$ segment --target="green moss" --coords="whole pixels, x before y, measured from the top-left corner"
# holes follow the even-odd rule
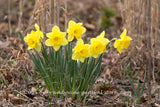
[[[113,26],[113,24],[110,20],[110,19],[104,16],[102,16],[101,21],[101,28],[106,29],[112,26]]]
[[[101,28],[106,29],[107,29],[112,26],[113,26],[113,24],[111,20],[111,18],[115,16],[116,14],[116,10],[112,8],[108,7],[104,7],[106,8],[102,8],[103,14],[101,18],[101,23],[100,24]]]
[[[108,18],[110,18],[116,15],[116,10],[112,8],[108,7],[104,7],[106,8],[102,8],[103,12],[103,15],[107,17]]]

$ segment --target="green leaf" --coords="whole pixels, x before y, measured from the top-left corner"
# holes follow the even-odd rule
[[[142,95],[145,87],[146,80],[146,76],[147,70],[145,70],[144,81],[143,82],[142,89],[140,95]]]
[[[128,78],[130,83],[135,95],[136,95],[137,98],[137,93],[134,86],[132,81],[131,80],[131,79],[128,74],[127,72],[127,76]]]
[[[27,50],[27,47],[23,38],[22,34],[19,32],[19,33],[21,40]]]

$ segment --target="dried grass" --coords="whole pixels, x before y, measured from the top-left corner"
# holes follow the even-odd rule
[[[59,27],[60,13],[61,4],[60,6],[60,0],[36,0],[33,12],[33,14],[30,19],[29,24],[29,26],[27,30],[25,31],[27,32],[31,29],[33,28],[35,22],[36,23],[39,25],[43,32],[47,32],[51,31],[51,29],[54,25],[58,25]],[[65,1],[66,3],[66,0]]]
[[[9,29],[8,27],[9,31],[10,36],[12,34],[11,21],[11,2],[12,1],[8,0],[8,25]]]
[[[156,77],[155,76],[156,73],[159,72],[160,64],[158,60],[160,59],[160,47],[159,49],[160,41],[160,19],[159,21],[160,15],[159,11],[160,9],[160,1],[158,0],[150,0],[152,1],[139,0],[133,1],[135,0],[123,0],[125,1],[120,1],[121,5],[120,6],[121,10],[121,14],[123,21],[124,24],[123,27],[128,29],[128,35],[130,35],[133,39],[130,48],[128,52],[127,58],[128,59],[123,62],[120,62],[124,65],[123,68],[126,67],[126,64],[130,64],[134,70],[141,70],[143,66],[147,65],[147,76],[148,74],[147,80],[148,86],[147,84],[148,98],[148,103],[151,104],[151,91],[153,88],[154,83],[156,83],[156,78],[158,78],[160,78],[158,76]]]
[[[148,43],[147,41],[148,39],[147,35],[148,33],[148,26],[149,22],[147,18],[148,18],[147,14],[148,10],[147,8],[146,1],[142,0],[136,0],[138,1],[130,0],[123,0],[125,1],[120,0],[120,4],[121,14],[123,21],[123,27],[128,29],[128,35],[132,37],[133,39],[133,40],[130,47],[129,52],[127,56],[132,62],[133,66],[138,67],[140,67],[146,64],[147,64],[148,58],[147,59],[148,54],[146,48],[148,47],[146,47]],[[160,58],[160,56],[158,55],[160,48],[158,47],[160,43],[159,39],[160,39],[159,35],[160,33],[160,28],[159,30],[160,23],[160,19],[159,21],[160,15],[159,17],[160,1],[158,0],[152,0],[151,3],[151,37],[152,55],[152,59],[153,71],[158,71],[158,66],[156,60]],[[125,61],[124,63],[126,63]]]

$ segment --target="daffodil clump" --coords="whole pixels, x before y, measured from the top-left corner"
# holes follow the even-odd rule
[[[82,100],[84,100],[88,94],[83,94],[84,92],[87,93],[92,87],[98,77],[100,73],[101,69],[102,54],[106,52],[107,46],[109,45],[110,41],[109,39],[105,38],[105,34],[104,30],[101,34],[94,38],[92,38],[88,44],[83,41],[82,36],[86,31],[86,28],[82,26],[84,24],[82,23],[77,23],[71,20],[70,22],[69,20],[67,32],[62,32],[58,26],[53,26],[52,31],[47,33],[46,34],[47,39],[43,44],[44,35],[42,31],[40,31],[40,27],[36,24],[35,25],[36,31],[31,30],[31,33],[24,37],[24,43],[25,41],[28,45],[28,49],[27,51],[35,65],[38,71],[44,80],[45,83],[48,90],[53,94],[58,97],[61,96],[62,98],[65,94],[65,92],[69,92],[69,95],[71,95],[71,97],[78,98]],[[114,45],[115,48],[117,48],[118,52],[122,54],[122,49],[126,49],[129,45],[132,38],[128,36],[126,36],[127,30],[126,32],[126,28],[120,36],[120,39],[116,39]],[[35,48],[36,56],[35,54],[31,54],[28,50]],[[75,46],[73,48],[72,41],[77,38],[77,42]],[[46,46],[50,47],[49,48],[48,50]],[[59,93],[57,92],[61,92],[61,94]]]

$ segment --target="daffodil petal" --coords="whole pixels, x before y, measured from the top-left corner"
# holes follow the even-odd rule
[[[66,32],[61,32],[61,35],[65,37],[66,36]]]
[[[46,35],[48,38],[52,38],[53,34],[52,31],[51,33],[47,33]]]
[[[84,27],[82,27],[82,33],[83,35],[86,31],[86,28]]]
[[[28,38],[28,36],[25,36],[24,39],[25,42],[27,42]]]
[[[52,32],[58,31],[59,33],[60,31],[60,30],[58,26],[55,26],[52,28]]]
[[[37,45],[35,48],[38,52],[41,51],[41,45]]]
[[[116,41],[115,39],[114,48],[117,48],[120,42],[120,40],[118,38]]]
[[[104,31],[98,36],[96,37],[98,38],[104,38],[105,34],[105,31]]]
[[[118,52],[121,54],[122,53],[122,49],[121,48],[117,48]]]
[[[97,38],[93,38],[89,41],[91,41],[91,45],[96,39]]]
[[[70,20],[68,26],[69,28],[75,25],[76,23],[72,20]]]
[[[104,38],[99,41],[102,41],[104,45],[107,45],[110,41],[106,38]]]
[[[77,58],[76,54],[72,54],[72,59],[75,60],[76,60],[76,56]]]
[[[51,40],[52,39],[47,39],[45,42],[46,45],[49,46],[53,46],[54,45]]]
[[[127,32],[127,30],[125,28],[124,30],[121,34],[120,37],[121,39],[126,36]]]
[[[82,26],[84,24],[82,23],[77,23],[78,26]]]
[[[31,30],[31,34],[36,33],[35,31]]]
[[[35,23],[35,27],[37,31],[39,31],[39,27],[37,23]]]
[[[28,46],[27,50],[28,49],[29,50],[34,48]]]
[[[80,34],[75,36],[77,40],[81,39],[81,35]]]
[[[132,38],[128,36],[125,37],[129,40],[132,40]]]
[[[96,54],[92,54],[92,57],[97,58],[98,56],[98,54],[94,55]]]
[[[68,41],[71,42],[74,38],[74,36],[68,35]]]
[[[77,41],[77,45],[81,45],[85,43],[82,41],[84,40],[80,39]]]
[[[80,58],[80,61],[83,63],[85,59],[86,58]]]
[[[62,42],[62,45],[67,45],[68,43],[67,39],[64,38]]]
[[[61,46],[54,46],[55,51],[58,51],[60,47]]]

